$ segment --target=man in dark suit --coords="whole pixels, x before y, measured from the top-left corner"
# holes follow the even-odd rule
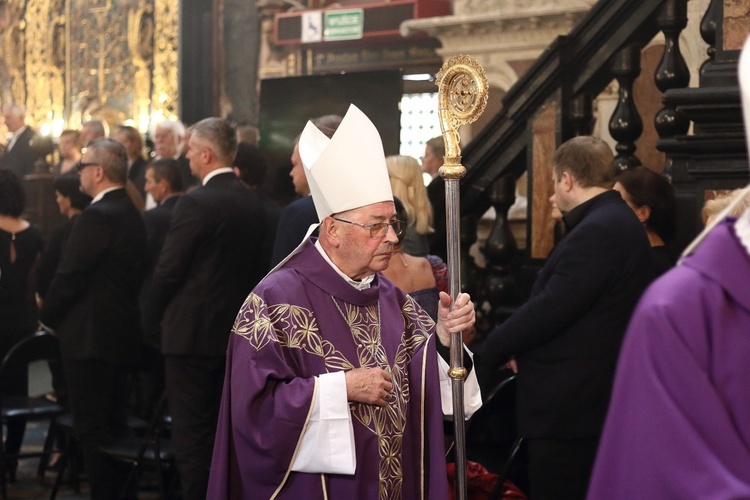
[[[274,242],[272,250],[270,267],[274,267],[287,257],[304,239],[310,226],[319,222],[310,190],[299,153],[298,137],[291,156],[292,168],[289,174],[291,178],[296,192],[300,197],[292,202],[283,209],[279,218]],[[325,115],[309,120],[328,137],[332,137],[342,120],[340,115]],[[318,235],[315,231],[312,235]]]
[[[263,265],[266,270],[270,270],[271,256],[277,228],[282,209],[276,202],[264,194],[261,189],[268,169],[266,162],[257,146],[239,141],[233,169],[240,180],[249,188],[258,194],[264,209],[264,214],[267,230],[267,235],[263,243],[264,250],[263,257]]]
[[[14,104],[10,104],[3,107],[3,115],[7,128],[13,135],[9,142],[4,154],[0,159],[0,168],[8,168],[13,171],[21,179],[26,175],[33,172],[35,161],[39,158],[32,152],[30,144],[32,140],[37,136],[34,130],[27,126],[25,122],[25,110],[23,106]]]
[[[149,267],[140,296],[141,319],[144,339],[142,362],[140,373],[141,387],[141,416],[150,420],[153,411],[164,390],[164,364],[160,349],[161,341],[161,325],[154,318],[151,299],[153,276],[171,221],[174,209],[183,190],[182,176],[176,160],[167,158],[150,161],[144,173],[145,191],[149,193],[158,205],[154,208],[143,213],[143,218],[147,235],[148,257]]]
[[[261,259],[266,231],[263,209],[257,194],[243,185],[231,169],[236,151],[236,132],[225,119],[207,118],[193,126],[188,153],[192,173],[201,180],[202,186],[182,196],[176,206],[154,276],[153,289],[153,305],[156,317],[162,319],[162,352],[165,357],[167,395],[173,419],[173,439],[184,499],[205,499],[216,422],[224,377],[226,351],[229,335],[237,313],[247,296],[266,272]]]
[[[643,227],[618,192],[611,189],[614,181],[613,156],[609,146],[599,139],[583,135],[567,141],[555,152],[552,168],[556,200],[569,232],[552,252],[536,280],[529,300],[489,335],[475,364],[483,371],[497,368],[514,356],[517,364],[517,422],[520,435],[528,439],[530,492],[533,499],[584,499],[607,408],[620,344],[633,309],[651,277],[649,242]]]
[[[124,188],[127,178],[126,152],[120,143],[107,139],[101,139],[90,143],[78,167],[82,191],[93,197],[90,205],[77,218],[70,231],[59,267],[44,301],[40,314],[42,325],[59,335],[64,368],[76,432],[82,444],[91,486],[91,497],[97,499],[117,498],[119,494],[117,475],[107,460],[99,453],[98,448],[126,431],[126,412],[125,369],[135,358],[140,342],[138,299],[146,264],[146,233],[140,214],[133,205]]]

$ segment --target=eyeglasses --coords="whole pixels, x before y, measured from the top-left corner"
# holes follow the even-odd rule
[[[383,222],[368,224],[363,224],[333,217],[334,220],[358,226],[369,229],[371,238],[382,238],[386,236],[389,227],[391,227],[396,235],[397,236],[401,235],[403,228],[403,222],[397,219],[389,222]]]
[[[78,173],[79,172],[80,173],[85,167],[94,166],[98,166],[99,164],[98,163],[90,162],[78,162],[75,167]]]

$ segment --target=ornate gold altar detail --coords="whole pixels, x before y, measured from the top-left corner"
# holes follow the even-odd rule
[[[178,9],[179,2],[175,0],[154,0],[155,37],[154,42],[154,56],[152,114],[166,118],[176,118],[178,114]]]
[[[26,105],[28,122],[45,135],[57,135],[64,128],[78,128],[82,122],[92,118],[103,119],[113,126],[123,123],[132,124],[145,133],[152,121],[176,117],[178,99],[177,88],[178,0],[142,0],[127,2],[112,0],[8,0],[6,13],[0,20],[0,104],[15,103]]]

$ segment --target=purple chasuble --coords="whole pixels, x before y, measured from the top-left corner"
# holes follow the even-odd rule
[[[725,499],[750,498],[750,293],[750,258],[736,236],[732,220],[717,226],[693,255],[654,283],[643,297],[632,319],[621,351],[612,398],[589,490],[588,499]]]
[[[443,499],[448,497],[434,321],[391,282],[378,275],[369,289],[358,292],[336,273],[308,240],[301,251],[281,268],[264,279],[247,298],[237,317],[228,346],[227,368],[207,496],[211,499],[289,498],[296,499]],[[315,376],[359,367],[379,367],[391,372],[394,389],[390,405],[385,407],[349,402],[354,431],[356,467],[355,475],[299,473],[290,469],[314,401]]]

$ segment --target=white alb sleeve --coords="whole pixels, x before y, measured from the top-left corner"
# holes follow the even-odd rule
[[[465,419],[468,420],[482,405],[481,393],[476,375],[476,370],[472,369],[469,373],[464,383],[464,405]],[[444,415],[453,415],[452,386],[452,381],[448,375],[448,371],[451,367],[439,354],[437,357],[441,397],[441,406]],[[464,345],[466,351],[473,360],[473,353]]]
[[[318,375],[318,389],[309,421],[292,465],[292,471],[314,473],[354,474],[356,467],[353,427],[348,403],[345,376],[343,371]]]

